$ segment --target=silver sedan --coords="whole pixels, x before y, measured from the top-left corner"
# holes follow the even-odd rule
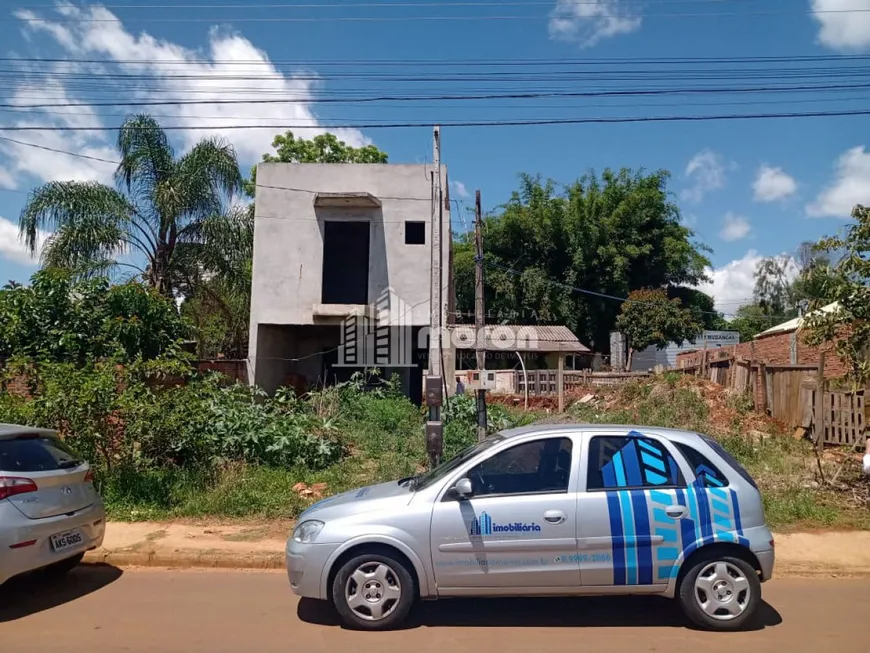
[[[774,540],[765,523],[761,495],[750,475],[712,438],[690,432],[639,426],[566,425],[515,429],[490,437],[423,475],[366,487],[325,499],[303,513],[285,548],[290,587],[300,596],[331,601],[346,625],[364,629],[392,629],[404,620],[415,601],[453,597],[648,594],[676,598],[691,622],[714,631],[743,629],[761,603],[761,583],[773,576]]]
[[[80,459],[53,431],[0,423],[0,584],[16,575],[43,568],[58,574],[66,573],[81,561],[85,552],[102,545],[105,529],[104,505],[94,489],[92,472],[88,463]]]

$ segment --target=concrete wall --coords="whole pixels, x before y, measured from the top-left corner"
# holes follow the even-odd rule
[[[371,305],[388,286],[405,304],[406,325],[427,326],[430,321],[431,260],[432,166],[379,164],[304,164],[260,163],[257,169],[257,179],[249,356],[250,376],[255,383],[268,387],[286,374],[286,368],[275,354],[293,347],[285,342],[288,334],[281,326],[322,324],[325,320],[315,315],[314,307],[321,303],[323,267],[323,224],[330,220],[370,221],[369,287],[368,300]],[[316,193],[370,193],[382,203],[379,208],[315,208],[314,200]],[[442,321],[446,325],[451,283],[449,269],[451,241],[449,205],[444,207],[441,235],[442,247]],[[405,245],[405,221],[425,222],[426,245]],[[452,369],[452,354],[445,351],[445,367]],[[446,166],[442,166],[442,180],[446,190],[448,182]],[[268,370],[260,370],[259,362],[267,362]]]

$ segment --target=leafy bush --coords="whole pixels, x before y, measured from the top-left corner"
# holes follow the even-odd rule
[[[443,413],[444,423],[444,460],[448,459],[477,441],[477,419],[476,398],[468,393],[451,397]],[[487,433],[492,434],[529,423],[535,419],[535,415],[511,411],[499,404],[487,405]]]
[[[54,269],[38,271],[33,277],[30,286],[10,286],[0,290],[0,359],[14,356],[43,361],[85,363],[101,357],[111,357],[124,362],[141,359],[152,359],[170,351],[175,343],[188,335],[189,329],[171,300],[138,282],[112,285],[104,278],[75,282],[68,273]]]
[[[324,428],[309,402],[288,401],[285,393],[272,400],[264,397],[262,393],[239,384],[224,386],[217,375],[187,378],[185,384],[160,384],[161,377],[183,377],[190,374],[184,364],[176,360],[159,360],[120,366],[106,361],[80,366],[64,362],[12,367],[10,373],[26,372],[31,380],[32,398],[26,399],[0,392],[0,420],[55,428],[100,471],[110,472],[116,469],[195,468],[204,470],[232,461],[279,466],[300,466],[318,470],[339,460],[342,449],[338,441]]]

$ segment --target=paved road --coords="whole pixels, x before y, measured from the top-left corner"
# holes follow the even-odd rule
[[[283,575],[275,572],[121,570],[105,566],[81,567],[53,588],[43,580],[33,579],[0,589],[0,650],[21,653],[112,651],[179,653],[263,653],[278,652],[431,653],[495,652],[553,653],[585,651],[592,653],[684,652],[773,653],[845,653],[870,651],[870,582],[849,580],[779,580],[764,585],[766,603],[757,631],[733,634],[703,633],[686,628],[675,605],[668,600],[646,597],[518,600],[454,601],[423,605],[410,629],[387,633],[358,633],[338,628],[317,604],[296,601]]]

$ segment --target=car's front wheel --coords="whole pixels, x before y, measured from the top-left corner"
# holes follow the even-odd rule
[[[333,603],[344,624],[352,628],[368,630],[386,630],[396,627],[406,618],[414,602],[414,580],[404,563],[388,554],[360,554],[349,560],[340,568],[333,581],[332,592]]]
[[[701,559],[690,568],[682,579],[678,592],[680,604],[689,619],[698,626],[707,630],[730,631],[742,630],[753,617],[761,601],[761,583],[754,568],[742,559],[721,555],[712,555]]]

